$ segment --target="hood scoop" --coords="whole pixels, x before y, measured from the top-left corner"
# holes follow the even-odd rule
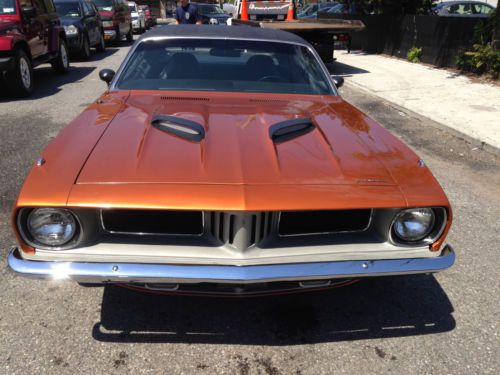
[[[306,134],[310,132],[315,129],[315,126],[310,119],[304,118],[288,120],[274,124],[269,129],[269,135],[272,140],[275,144],[279,144]]]
[[[203,126],[193,121],[178,117],[174,116],[161,115],[153,117],[151,124],[153,127],[159,130],[184,139],[189,141],[198,143],[202,141],[205,137],[205,130]]]

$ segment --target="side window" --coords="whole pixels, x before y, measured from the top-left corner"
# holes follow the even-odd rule
[[[476,4],[477,13],[482,14],[486,14],[488,15],[492,13],[493,9],[485,5]]]
[[[46,9],[48,13],[55,13],[56,11],[55,7],[52,0],[44,0],[44,4]]]
[[[83,10],[84,14],[88,14],[95,15],[95,13],[92,7],[89,2],[84,1],[83,4]]]

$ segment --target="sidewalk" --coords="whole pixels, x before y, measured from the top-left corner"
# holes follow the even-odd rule
[[[367,91],[385,100],[412,111],[448,127],[472,139],[486,144],[500,150],[500,87],[483,83],[474,83],[468,78],[451,72],[380,55],[366,55],[362,53],[355,53],[337,52],[337,62],[334,66],[334,73],[344,76],[347,85],[352,85]]]

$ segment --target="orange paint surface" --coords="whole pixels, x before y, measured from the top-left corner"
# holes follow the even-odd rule
[[[446,207],[451,214],[449,203],[442,189],[427,167],[419,167],[418,156],[389,132],[339,97],[302,95],[195,92],[118,91],[105,94],[68,125],[43,152],[45,164],[32,169],[19,195],[17,206],[122,207],[211,210],[295,210],[437,206]],[[205,128],[205,139],[198,144],[158,130],[150,125],[153,115],[172,115],[198,122]],[[276,146],[269,137],[269,127],[278,122],[296,118],[310,118],[316,127],[309,133]],[[433,248],[441,246],[446,232]]]

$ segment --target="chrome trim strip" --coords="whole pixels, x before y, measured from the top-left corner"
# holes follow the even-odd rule
[[[15,272],[23,276],[41,279],[70,279],[82,282],[103,283],[197,283],[205,282],[214,283],[237,283],[246,284],[281,281],[293,281],[368,277],[427,273],[431,273],[443,270],[453,266],[455,259],[455,254],[451,246],[446,245],[439,257],[424,258],[360,261],[348,261],[247,266],[194,265],[151,264],[117,263],[52,262],[26,260],[22,258],[18,248],[11,249],[7,258],[9,267]]]
[[[175,39],[200,39],[223,40],[233,40],[265,42],[288,44],[300,46],[307,48],[315,57],[326,77],[326,80],[332,90],[332,96],[340,96],[337,88],[333,81],[331,75],[316,50],[307,42],[303,43],[287,41],[278,41],[274,40],[249,38],[213,37],[188,37],[157,36],[153,37],[147,37],[139,40],[132,46],[118,69],[109,86],[108,91],[123,90],[115,87],[121,74],[135,51],[140,44],[147,41],[153,41]],[[194,91],[192,90],[176,90],[180,92],[185,91]],[[168,91],[170,90],[157,90],[159,92]],[[141,91],[139,90],[125,90],[128,91]],[[318,96],[324,96],[322,95],[315,95]],[[326,96],[331,96],[329,95],[323,95]]]

